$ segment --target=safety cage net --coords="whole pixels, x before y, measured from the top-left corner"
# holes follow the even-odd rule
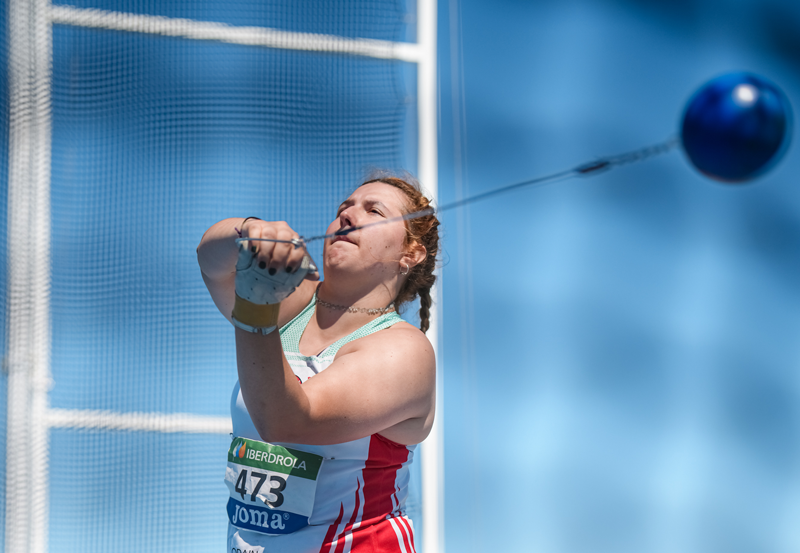
[[[337,205],[374,169],[416,171],[416,89],[414,64],[392,55],[397,44],[415,41],[414,5],[401,0],[269,0],[87,0],[65,4],[12,0],[2,12],[0,51],[6,70],[0,85],[0,178],[3,186],[0,237],[3,324],[0,429],[2,540],[6,551],[117,551],[223,551],[226,537],[224,469],[230,438],[229,403],[236,376],[233,331],[206,294],[194,251],[205,229],[222,218],[251,216],[288,222],[302,235],[321,234],[334,217]],[[412,518],[419,509],[418,475],[414,475],[408,506]],[[319,241],[309,249],[317,260],[322,253]]]

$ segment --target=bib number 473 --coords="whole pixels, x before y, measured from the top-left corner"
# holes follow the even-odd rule
[[[250,475],[252,479],[257,481],[250,494],[247,489],[248,469],[243,469],[239,474],[235,487],[235,491],[241,495],[242,499],[249,493],[251,502],[255,502],[257,496],[265,482],[269,482],[267,489],[269,494],[276,497],[275,501],[266,500],[265,503],[272,508],[277,508],[283,504],[284,498],[281,492],[285,490],[287,482],[285,478],[272,474],[267,481],[268,474],[255,471],[250,471]],[[272,484],[277,482],[277,486]]]

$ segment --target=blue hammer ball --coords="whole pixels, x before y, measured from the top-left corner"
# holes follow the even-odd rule
[[[697,169],[708,176],[722,181],[734,183],[755,178],[770,169],[784,154],[789,144],[791,131],[791,113],[788,101],[780,89],[766,79],[752,74],[739,72],[726,74],[709,81],[692,97],[685,111],[681,132],[681,138],[684,150],[692,163]]]

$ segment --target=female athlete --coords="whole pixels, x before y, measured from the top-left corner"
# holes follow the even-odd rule
[[[433,214],[421,218],[366,227],[325,241],[323,257],[325,280],[319,283],[316,268],[303,247],[288,242],[299,237],[285,222],[264,222],[255,218],[222,220],[206,232],[198,248],[198,258],[205,283],[218,309],[235,325],[238,377],[231,401],[234,438],[229,449],[225,480],[230,492],[227,508],[229,523],[227,551],[268,553],[343,552],[414,552],[412,524],[405,514],[404,505],[408,490],[409,468],[416,445],[429,434],[434,419],[435,365],[433,350],[424,333],[429,325],[430,291],[438,246],[438,222]],[[396,217],[429,207],[417,186],[398,178],[379,178],[363,184],[340,206],[328,234]],[[419,296],[421,331],[399,318],[397,308]],[[281,242],[235,240],[240,232],[242,238],[285,240]]]

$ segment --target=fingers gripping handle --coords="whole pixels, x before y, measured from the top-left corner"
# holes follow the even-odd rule
[[[240,242],[236,268],[235,287],[236,297],[231,319],[234,326],[250,332],[268,334],[277,328],[280,302],[287,298],[298,286],[309,272],[317,270],[309,255],[305,254],[298,269],[293,272],[278,271],[275,275],[270,275],[267,268],[260,268],[254,255]]]
[[[258,266],[257,258],[247,249],[240,246],[236,269],[235,289],[238,296],[255,304],[273,304],[281,302],[293,292],[313,267],[310,256],[306,253],[300,265],[296,271],[290,273],[283,270],[277,271],[271,276],[267,267],[262,268]]]

